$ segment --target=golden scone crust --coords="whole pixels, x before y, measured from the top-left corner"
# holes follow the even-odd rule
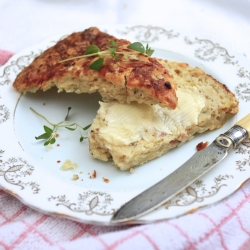
[[[18,75],[13,85],[17,90],[23,93],[41,90],[45,91],[55,86],[61,91],[80,93],[84,92],[89,93],[99,91],[105,101],[117,100],[122,103],[129,103],[132,101],[136,101],[140,103],[157,104],[173,109],[177,107],[176,86],[166,68],[161,65],[158,60],[142,54],[119,54],[119,59],[117,60],[111,56],[104,56],[104,63],[101,69],[97,71],[89,69],[89,65],[95,61],[98,57],[97,56],[81,58],[63,62],[59,61],[69,58],[84,55],[86,48],[90,45],[97,45],[101,51],[105,50],[112,45],[108,42],[111,40],[115,41],[118,46],[117,52],[132,52],[126,47],[131,43],[123,39],[118,39],[106,33],[100,31],[98,28],[93,27],[81,32],[74,33],[59,41],[52,47],[46,50]]]

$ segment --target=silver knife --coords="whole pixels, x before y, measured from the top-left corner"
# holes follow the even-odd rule
[[[117,223],[128,222],[144,215],[162,205],[170,199],[172,198],[210,170],[227,156],[230,151],[238,146],[243,139],[250,137],[250,113],[248,115],[236,123],[233,127],[223,134],[219,135],[209,146],[197,152],[181,166],[169,175],[122,206],[111,218],[111,223]]]

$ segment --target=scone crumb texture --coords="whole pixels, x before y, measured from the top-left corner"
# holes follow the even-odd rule
[[[79,178],[80,177],[76,174],[74,174],[72,179],[74,180],[78,180]]]
[[[103,176],[103,180],[105,183],[109,183],[109,179],[108,179],[104,177]]]
[[[69,170],[73,170],[77,168],[77,164],[76,163],[72,163],[68,158],[67,161],[66,159],[64,163],[61,167],[60,170],[66,171]]]
[[[95,169],[90,177],[89,175],[89,178],[94,179],[95,179],[97,175],[96,171]]]
[[[201,142],[197,144],[196,149],[198,151],[199,151],[205,148],[209,145],[209,142],[207,141],[205,142]]]

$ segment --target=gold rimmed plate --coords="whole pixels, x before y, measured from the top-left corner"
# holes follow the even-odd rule
[[[155,50],[154,56],[160,58],[188,63],[192,67],[198,66],[228,87],[238,98],[240,102],[239,113],[231,119],[220,129],[199,135],[179,148],[172,150],[163,156],[136,168],[133,173],[120,171],[113,166],[111,162],[104,162],[91,158],[88,149],[88,141],[79,142],[79,132],[59,128],[57,142],[51,147],[44,147],[42,142],[34,138],[43,132],[43,125],[48,125],[43,119],[32,112],[31,107],[54,123],[61,121],[67,113],[67,108],[71,106],[70,119],[84,126],[90,124],[96,115],[101,98],[98,93],[92,94],[57,93],[57,89],[52,89],[46,92],[22,95],[13,88],[12,84],[18,73],[43,51],[54,44],[66,34],[61,34],[32,47],[28,48],[12,57],[0,70],[0,187],[13,194],[25,204],[44,213],[53,214],[88,223],[97,224],[109,224],[112,215],[120,206],[176,169],[196,151],[195,146],[202,141],[211,141],[219,134],[225,132],[239,119],[249,113],[250,85],[249,60],[226,49],[214,41],[207,39],[200,38],[198,34],[185,34],[162,27],[142,26],[126,27],[100,27],[100,29],[118,37],[150,44]],[[167,203],[153,212],[140,218],[134,223],[146,223],[181,216],[200,207],[214,203],[230,195],[243,183],[250,177],[250,141],[246,140],[218,166]],[[67,159],[76,164],[77,168],[73,170],[63,171],[60,168]],[[89,178],[95,170],[97,178]],[[74,174],[80,178],[74,180]],[[104,178],[110,181],[105,183]]]

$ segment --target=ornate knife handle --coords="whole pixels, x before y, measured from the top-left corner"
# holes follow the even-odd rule
[[[219,146],[228,148],[232,149],[237,147],[242,141],[250,136],[250,114],[248,114],[248,115],[236,123],[233,127],[223,134],[222,134],[216,138],[216,142]]]

